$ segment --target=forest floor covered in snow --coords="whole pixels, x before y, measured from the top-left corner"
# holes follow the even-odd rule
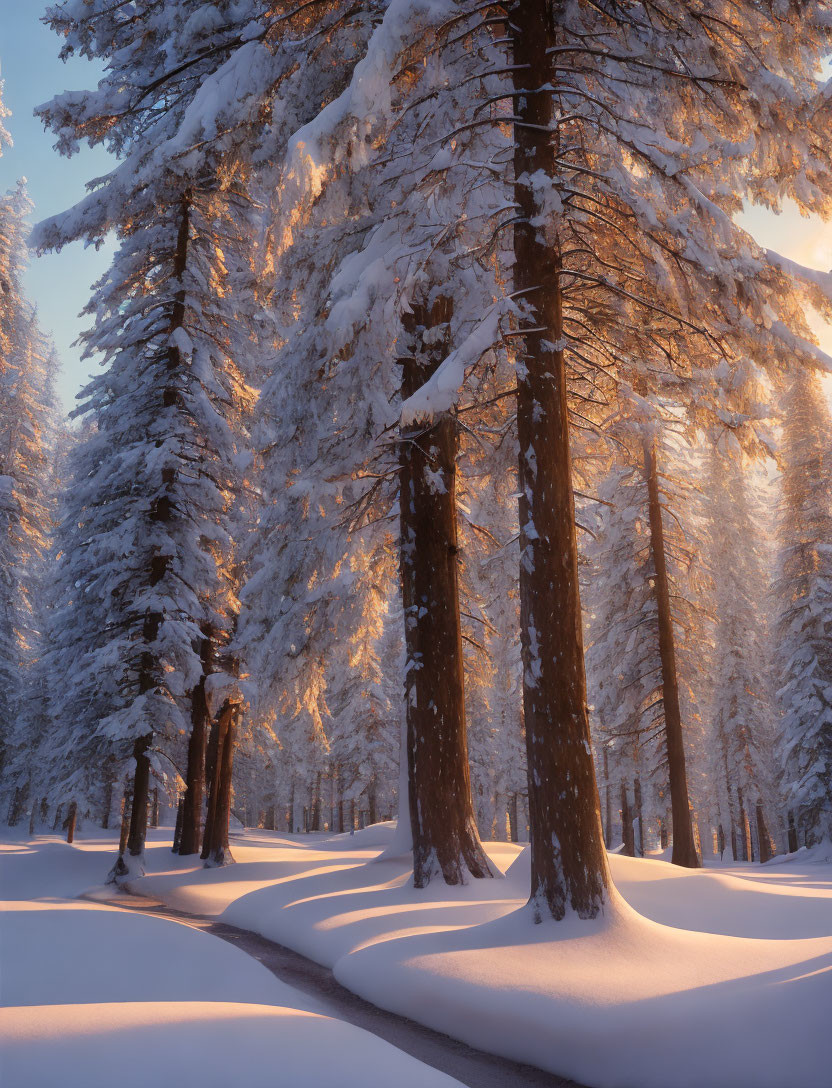
[[[610,858],[620,897],[604,920],[535,924],[524,906],[528,884],[528,850],[514,844],[490,843],[487,851],[506,877],[450,889],[439,883],[416,892],[405,859],[375,860],[393,833],[388,824],[333,838],[248,831],[231,843],[237,865],[208,871],[171,855],[162,831],[147,851],[148,877],[131,882],[131,890],[164,901],[174,908],[252,930],[331,968],[341,984],[376,1004],[481,1048],[602,1088],[824,1088],[829,1084],[828,1011],[832,1003],[832,860],[803,853],[765,865],[710,866],[699,872],[680,870],[659,859]],[[253,1040],[246,1061],[288,1060],[302,1050],[322,1062],[325,1045],[309,1047],[316,1032],[354,1032],[345,1025],[310,1017],[298,993],[263,975],[256,964],[224,966],[210,956],[231,956],[234,949],[206,950],[188,931],[176,944],[178,967],[173,978],[171,937],[154,940],[154,919],[123,919],[91,904],[45,901],[74,895],[105,876],[113,840],[83,839],[75,850],[46,835],[36,843],[29,884],[18,882],[13,896],[3,878],[4,897],[33,901],[8,905],[19,918],[2,922],[3,943],[12,961],[10,984],[3,983],[4,1004],[53,1007],[48,1015],[12,1010],[5,1032],[22,1047],[39,1032],[38,1043],[60,1054],[60,1031],[82,1020],[102,1037],[101,1053],[125,1032],[148,1035],[139,1017],[152,1015],[153,1045],[128,1044],[132,1061],[160,1041],[178,1038],[177,1018],[191,1016],[186,1031],[218,1039],[234,1017]],[[377,1041],[361,1033],[361,1051],[353,1038],[331,1044],[358,1056],[349,1071],[366,1084],[453,1083],[417,1064],[415,1079],[378,1073]],[[100,1002],[94,1028],[78,1002]],[[349,1084],[308,1073],[298,1084]],[[22,843],[6,849],[24,861],[30,848]],[[201,1019],[196,1000],[212,1005],[207,1022]],[[151,927],[145,931],[119,929],[134,920]],[[127,981],[132,964],[139,964],[139,984]],[[170,1015],[145,1004],[170,1001]],[[94,948],[96,969],[85,966]]]
[[[187,926],[74,898],[101,881],[113,859],[114,840],[109,836],[81,836],[75,846],[68,846],[55,835],[9,842],[9,832],[0,844],[0,1083],[5,1088],[137,1088],[189,1088],[312,1086],[316,1088],[451,1088],[459,1082],[427,1066],[367,1032],[315,1012],[315,1002],[281,982],[244,952]],[[155,861],[171,854],[161,846],[150,851]]]

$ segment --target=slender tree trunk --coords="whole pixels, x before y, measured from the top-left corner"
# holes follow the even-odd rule
[[[749,834],[750,830],[745,806],[742,788],[739,786],[737,791],[739,810],[739,822],[740,848],[742,856],[740,860],[745,861],[754,860],[750,858],[749,841]]]
[[[457,426],[454,418],[446,413],[428,427],[403,434],[400,449],[401,578],[408,666],[405,679],[408,750],[409,793],[415,888],[425,887],[437,875],[450,885],[463,884],[469,875],[479,879],[493,875],[478,835],[472,804],[465,717],[462,644],[459,606],[456,489]],[[442,343],[423,344],[424,333],[451,321],[451,301],[440,298],[431,307],[415,306],[410,323],[415,355],[402,359],[402,396],[410,396],[433,374],[445,356]]]
[[[355,804],[354,799],[351,799],[349,803],[349,828],[351,833],[355,831],[355,826],[356,822],[355,815]]]
[[[518,0],[510,6],[508,29],[513,51],[514,109],[514,196],[518,218],[514,231],[514,291],[534,312],[520,323],[525,332],[517,375],[517,424],[519,447],[521,628],[531,851],[531,902],[536,920],[563,918],[570,909],[585,919],[597,916],[608,896],[609,876],[589,734],[565,366],[560,241],[555,220],[544,229],[536,224],[543,211],[530,178],[558,176],[556,102],[547,88],[557,83],[553,50],[557,46],[552,0]]]
[[[602,748],[603,754],[603,768],[605,787],[605,804],[604,841],[605,847],[609,850],[612,844],[612,805],[611,786],[609,778],[609,765],[608,750],[605,743]]]
[[[632,857],[635,855],[635,849],[633,819],[633,815],[629,800],[626,782],[622,779],[620,786],[621,798],[621,818],[622,828],[623,854]]]
[[[642,791],[640,779],[637,775],[634,781],[634,805],[635,813],[638,823],[638,834],[634,843],[637,856],[644,857],[643,807]]]
[[[375,774],[373,774],[368,789],[369,824],[374,825],[377,821],[377,788]]]
[[[795,825],[793,810],[788,810],[788,847],[789,853],[795,853],[799,847],[797,829]]]
[[[265,812],[264,823],[265,829],[273,831],[275,830],[275,806],[273,805],[268,806]]]
[[[662,675],[662,690],[671,801],[673,846],[671,862],[684,867],[698,868],[701,864],[696,851],[691,818],[675,652],[675,640],[670,598],[670,592],[654,441],[646,440],[644,446],[644,467],[648,490],[652,556],[654,568],[654,590],[658,613],[659,641]]]
[[[38,799],[36,798],[33,803],[31,808],[29,824],[29,834],[30,836],[34,834],[38,803]]]
[[[238,704],[228,699],[223,705],[217,719],[217,751],[216,768],[209,789],[208,813],[203,844],[202,857],[208,867],[219,867],[234,861],[230,851],[228,834],[231,808],[233,761],[237,716],[239,712]]]
[[[57,830],[61,825],[61,821],[63,805],[61,802],[57,806],[53,823],[52,828],[53,832]]]
[[[180,797],[177,804],[176,817],[172,848],[172,852],[176,854],[180,853],[182,828],[183,822],[184,798]]]
[[[77,801],[72,801],[69,807],[69,811],[67,821],[67,833],[66,840],[69,844],[73,843],[76,829],[77,819]]]
[[[108,767],[106,772],[104,798],[102,809],[102,821],[101,825],[104,830],[109,829],[109,823],[113,800],[113,796],[116,773],[115,768],[111,763]]]
[[[206,750],[209,716],[205,690],[206,680],[212,668],[214,646],[210,631],[204,630],[200,646],[200,655],[202,666],[202,675],[192,694],[191,709],[191,732],[189,740],[186,785],[182,815],[182,832],[178,853],[183,856],[199,853],[201,848],[201,822],[205,791],[206,769]]]
[[[127,850],[130,856],[139,857],[143,854],[146,836],[149,786],[150,776],[150,764],[147,754],[151,741],[150,736],[137,739],[134,746],[134,756],[136,763],[133,786],[132,807],[127,846]]]
[[[509,824],[510,836],[511,842],[515,843],[519,842],[518,818],[518,797],[516,792],[512,794],[508,809]]]

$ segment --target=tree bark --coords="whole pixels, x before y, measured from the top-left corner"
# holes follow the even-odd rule
[[[657,602],[665,732],[671,803],[673,845],[671,858],[672,864],[698,869],[701,865],[696,849],[691,818],[675,652],[675,642],[661,507],[654,442],[646,439],[644,446],[644,470],[648,489],[651,547],[654,569],[654,594]]]
[[[757,842],[759,843],[760,859],[760,865],[764,865],[771,860],[771,838],[768,827],[766,825],[766,817],[762,811],[762,805],[757,801]]]
[[[620,786],[621,800],[621,818],[622,830],[623,854],[631,857],[635,856],[635,843],[634,838],[633,815],[629,800],[626,782],[622,779]]]
[[[468,876],[483,878],[493,875],[479,838],[473,810],[467,748],[458,574],[458,551],[455,489],[458,436],[455,418],[445,413],[429,426],[402,434],[400,449],[400,508],[401,550],[400,565],[408,666],[405,677],[410,816],[413,843],[414,887],[423,888],[437,875],[450,885],[464,884]],[[402,397],[410,397],[433,374],[445,356],[442,343],[423,344],[423,333],[451,321],[452,304],[442,297],[429,306],[416,306],[408,326],[414,342],[414,356],[402,359]]]
[[[795,825],[793,810],[788,810],[788,847],[789,853],[795,853],[798,849],[799,845],[797,829]]]
[[[534,176],[557,177],[557,131],[555,95],[547,89],[558,84],[554,60],[556,13],[550,0],[518,0],[510,7],[508,29],[513,52],[514,110],[514,196],[518,218],[514,230],[514,294],[531,308],[519,327],[525,332],[517,375],[517,426],[519,443],[521,640],[522,644],[531,856],[531,903],[535,919],[562,919],[570,908],[583,918],[596,917],[608,898],[609,876],[589,734],[565,366],[560,242],[555,221],[545,229],[532,224],[543,211],[529,179]],[[568,104],[558,102],[558,109],[569,110]]]
[[[184,803],[184,799],[180,797],[177,804],[176,819],[172,847],[172,853],[178,854],[180,851]]]
[[[609,850],[612,844],[612,795],[611,786],[609,778],[609,763],[608,750],[605,743],[602,748],[603,754],[603,768],[605,788],[605,817],[603,829],[605,847]]]
[[[29,834],[30,836],[34,834],[38,804],[38,800],[36,797],[31,807],[29,825]]]
[[[231,806],[233,759],[237,716],[239,712],[239,705],[229,700],[223,704],[217,719],[217,754],[215,770],[209,789],[208,812],[203,843],[202,858],[208,867],[219,867],[234,861],[230,851],[228,834]]]
[[[61,825],[61,821],[63,805],[61,802],[57,806],[55,815],[52,827],[53,832],[57,830]]]
[[[76,829],[77,819],[77,802],[72,801],[70,805],[67,820],[67,833],[66,840],[69,844],[73,843]]]
[[[211,671],[213,656],[213,640],[209,631],[204,631],[200,646],[200,656],[202,664],[202,675],[192,694],[191,711],[191,731],[188,748],[188,759],[186,775],[186,787],[182,812],[182,832],[178,853],[182,856],[198,854],[201,848],[201,825],[206,776],[206,750],[209,716],[205,690],[206,680]]]
[[[638,857],[644,857],[643,807],[642,791],[640,779],[637,775],[634,781],[634,807],[635,813],[638,823],[638,834],[635,839],[634,845]]]
[[[127,850],[130,856],[139,857],[143,854],[146,836],[150,770],[150,764],[147,754],[151,741],[150,735],[138,739],[134,746],[134,756],[136,763],[133,785],[132,807],[127,844]]]

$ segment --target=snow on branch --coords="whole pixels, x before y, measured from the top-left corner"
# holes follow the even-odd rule
[[[496,302],[483,319],[469,334],[456,349],[451,352],[425,384],[414,394],[402,403],[400,421],[406,426],[433,418],[438,414],[449,410],[458,400],[467,370],[478,362],[493,346],[498,337],[503,306]]]

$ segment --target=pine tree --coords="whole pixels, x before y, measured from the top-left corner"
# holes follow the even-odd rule
[[[784,795],[790,812],[791,850],[798,845],[811,845],[832,838],[832,664],[829,621],[832,596],[832,551],[830,547],[832,516],[829,487],[829,411],[817,376],[797,369],[786,392],[784,403],[782,458],[782,505],[779,568],[775,589],[777,616],[779,696],[783,711],[779,740]]]
[[[109,370],[88,385],[80,412],[95,421],[85,441],[83,477],[76,476],[72,538],[66,548],[80,556],[78,604],[90,615],[91,641],[84,649],[88,689],[95,689],[96,716],[91,722],[62,712],[60,720],[90,729],[111,743],[118,760],[132,752],[135,766],[128,851],[139,860],[143,850],[151,761],[160,776],[158,743],[205,728],[200,689],[234,626],[235,582],[228,525],[240,483],[246,418],[253,399],[242,370],[254,339],[248,251],[254,229],[245,162],[221,139],[192,154],[191,112],[218,60],[204,44],[215,40],[217,8],[196,17],[197,5],[181,5],[156,16],[151,5],[116,12],[101,4],[51,10],[48,20],[67,38],[65,47],[110,61],[97,91],[60,97],[39,110],[45,123],[59,134],[58,150],[70,155],[80,139],[106,143],[122,161],[78,207],[39,226],[35,238],[40,249],[57,248],[76,238],[96,240],[111,228],[121,237],[117,255],[86,310],[94,322],[84,341],[88,356],[100,352]]]
[[[47,596],[46,571],[52,532],[57,415],[52,383],[58,365],[54,350],[40,330],[34,309],[23,294],[22,277],[26,261],[26,218],[32,207],[22,183],[0,200],[0,627],[0,782],[9,803],[9,822],[14,824],[39,797],[32,796],[33,781],[39,772],[37,754],[44,731],[41,659],[44,649],[44,629]],[[2,140],[3,108],[0,100],[0,136]]]

